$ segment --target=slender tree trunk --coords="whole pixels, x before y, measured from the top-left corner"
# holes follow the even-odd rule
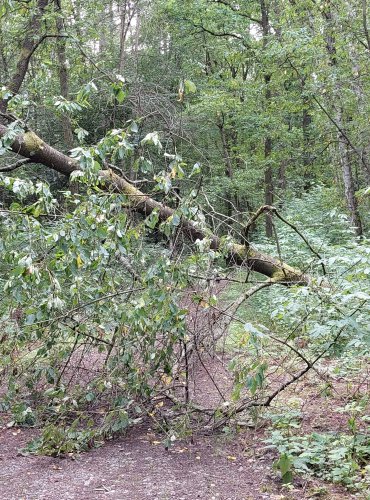
[[[357,200],[355,195],[355,191],[351,164],[349,154],[347,141],[339,131],[338,136],[338,140],[340,160],[342,169],[342,175],[344,186],[346,202],[350,214],[351,224],[357,236],[361,236],[363,232],[361,219],[359,214]],[[340,109],[337,115],[337,122],[342,131],[344,126],[342,116],[342,110]]]
[[[370,149],[369,147],[365,147],[362,151],[362,160],[361,164],[365,179],[367,186],[370,186]]]
[[[271,165],[268,165],[265,169],[264,177],[265,193],[265,204],[271,206],[273,205],[274,201],[274,192],[273,175],[273,171]],[[265,139],[264,148],[264,154],[265,162],[269,163],[272,150],[272,139],[268,134]],[[268,213],[265,217],[266,236],[270,238],[273,236],[273,232],[272,215]],[[266,90],[265,95],[266,103],[268,104],[271,98],[271,92],[268,87],[270,80],[270,75],[266,75],[265,78]]]
[[[4,45],[3,32],[2,34],[1,23],[0,25],[0,50],[1,68],[1,72],[5,81],[4,80],[0,83],[5,84],[6,84],[9,78],[8,65],[5,53]]]
[[[66,42],[64,38],[59,38],[57,42],[57,52],[59,67],[59,76],[60,88],[61,96],[67,100],[68,100],[69,96],[68,69],[66,54]],[[71,122],[70,118],[67,114],[63,114],[61,121],[65,146],[68,150],[73,148],[73,134]],[[58,15],[56,20],[56,24],[58,36],[63,34],[63,21],[62,16]],[[60,0],[59,1],[60,6]]]
[[[136,10],[136,15],[135,36],[134,54],[135,68],[135,76],[138,77],[139,69],[139,44],[140,40],[141,22],[141,13],[140,4],[138,4]]]
[[[267,130],[266,136],[264,142],[264,156],[266,165],[264,175],[265,197],[265,205],[273,206],[274,196],[273,173],[272,166],[269,164],[272,151],[272,140],[269,134],[269,130]],[[266,50],[270,28],[269,23],[268,8],[265,0],[260,0],[260,5],[262,25],[263,47]],[[270,86],[271,78],[271,74],[266,73],[264,76],[265,90],[265,107],[268,113],[269,104],[271,100],[271,91]],[[265,224],[266,236],[270,238],[273,236],[273,227],[271,214],[267,213],[265,217]]]
[[[279,188],[282,192],[286,190],[287,184],[286,174],[287,162],[286,160],[283,160],[280,165],[278,175],[278,179],[277,183]]]
[[[310,128],[312,121],[309,109],[310,105],[310,100],[306,96],[303,100],[302,121],[302,127],[303,149],[303,166],[304,188],[307,192],[311,185],[310,169],[312,156],[311,151],[311,139]],[[303,92],[305,83],[303,80],[302,85],[302,90]]]
[[[222,144],[222,149],[225,166],[225,174],[231,183],[233,176],[233,168],[229,143],[225,129],[224,124],[224,117],[218,125],[219,130]],[[230,219],[233,215],[233,211],[232,194],[229,188],[227,188],[224,195],[226,203],[227,211],[227,215]]]
[[[107,14],[106,6],[104,6],[103,14],[104,18],[101,23],[101,27],[99,41],[99,54],[101,54],[104,58],[105,54],[105,52],[107,48],[107,26],[106,17],[108,13]]]
[[[284,284],[299,283],[308,283],[310,278],[300,271],[281,261],[257,250],[248,244],[243,245],[232,243],[228,246],[228,259],[232,264],[248,266],[250,269],[265,275],[275,282]],[[46,143],[32,131],[28,129],[26,133],[15,138],[11,146],[13,151],[29,159],[34,163],[39,163],[68,176],[79,167],[78,163],[73,159],[63,154]],[[134,212],[147,216],[156,211],[160,221],[164,221],[173,216],[175,211],[169,207],[155,200],[138,189],[125,179],[120,177],[111,170],[101,170],[99,174],[102,187],[127,195],[129,208]],[[184,217],[181,222],[180,231],[192,242],[206,238],[210,241],[210,249],[218,250],[221,246],[222,242],[218,236],[208,234]],[[4,136],[8,131],[7,127],[0,123],[0,138]]]
[[[120,42],[119,65],[119,74],[123,74],[124,70],[125,62],[125,45],[128,27],[127,25],[128,9],[127,0],[123,0],[121,5],[120,24]]]
[[[114,12],[114,0],[110,0],[109,3],[108,11],[109,13],[109,23],[111,39],[111,47],[112,49],[112,44],[114,39],[115,39],[116,32],[114,18],[115,17]]]
[[[362,21],[364,33],[366,41],[367,48],[370,52],[370,38],[368,26],[367,15],[367,0],[362,0]]]
[[[46,8],[50,0],[38,0],[36,7],[35,12],[28,22],[26,29],[26,36],[21,47],[20,56],[17,63],[16,70],[8,83],[7,87],[13,95],[16,95],[19,91],[25,77],[31,57],[35,50],[36,50],[42,39],[40,36],[41,22],[43,16]],[[0,100],[0,112],[5,113],[7,108],[10,97]]]
[[[69,97],[69,82],[68,67],[66,53],[66,43],[65,38],[62,37],[57,40],[57,52],[59,67],[59,79],[61,96],[67,100]],[[68,114],[62,114],[61,121],[62,129],[63,133],[64,145],[67,150],[71,150],[74,145],[72,124]],[[58,0],[59,11],[56,20],[56,26],[58,35],[62,35],[63,33],[64,24],[61,11],[62,7],[61,0]],[[70,181],[69,186],[72,193],[77,194],[79,191],[79,186],[77,182]]]
[[[125,53],[128,34],[134,18],[136,15],[139,8],[139,4],[138,0],[122,0],[120,16],[120,43],[119,66],[119,71],[122,75],[125,69],[126,57]]]
[[[241,191],[236,188],[234,194],[234,204],[237,210],[236,218],[242,223],[245,221],[245,217],[243,220],[243,212],[247,211],[250,216],[251,213],[249,200],[246,197],[246,193],[241,193]],[[239,153],[238,133],[237,126],[233,120],[232,125],[233,127],[231,135],[232,147],[232,156],[234,165],[237,167],[238,171],[241,171],[245,169],[245,166]]]
[[[342,176],[344,187],[347,206],[350,216],[351,223],[357,236],[361,236],[363,232],[362,222],[359,214],[357,200],[355,195],[355,191],[351,161],[348,151],[348,142],[346,129],[346,125],[343,114],[343,109],[341,103],[341,91],[337,82],[335,82],[335,88],[334,99],[338,104],[333,107],[337,108],[336,115],[338,130],[337,136],[338,140],[338,149],[342,171]],[[329,57],[329,65],[334,69],[338,66],[334,26],[334,20],[330,0],[323,12],[326,23],[326,47]]]
[[[367,105],[367,94],[363,87],[361,83],[361,72],[360,65],[358,61],[358,54],[354,46],[352,44],[350,47],[350,55],[352,63],[353,72],[355,76],[352,82],[352,87],[357,98],[357,105],[359,110],[366,109]],[[369,157],[370,149],[368,145],[369,142],[367,134],[367,129],[361,134],[362,138],[361,155],[359,159],[359,165],[362,171],[365,181],[368,186],[370,185],[370,159]],[[366,134],[364,139],[363,134]]]

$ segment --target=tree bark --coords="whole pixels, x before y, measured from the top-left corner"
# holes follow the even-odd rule
[[[339,131],[338,136],[338,143],[342,172],[345,194],[347,205],[350,215],[351,224],[357,236],[361,236],[363,233],[362,224],[358,209],[357,198],[356,200],[355,192],[352,169],[348,149],[348,144],[343,136]],[[337,121],[341,129],[343,127],[342,110],[340,109],[337,116]]]
[[[357,200],[355,194],[351,161],[348,152],[349,141],[346,130],[346,126],[343,115],[343,111],[340,98],[340,89],[337,81],[334,85],[335,90],[334,97],[337,102],[337,127],[338,149],[342,171],[342,176],[344,187],[347,206],[350,216],[351,223],[357,236],[362,236],[363,232],[362,224],[358,208]],[[324,17],[326,21],[326,47],[329,57],[329,65],[335,69],[338,63],[337,58],[336,44],[333,24],[334,20],[333,14],[331,8],[330,2],[328,2],[327,7],[323,12]]]
[[[2,74],[4,75],[5,79],[6,80],[1,83],[5,84],[7,81],[9,77],[8,66],[7,58],[6,57],[5,48],[2,30],[0,24],[0,48],[1,68]]]
[[[367,17],[367,0],[362,0],[362,21],[364,33],[365,36],[367,49],[370,51],[370,38],[368,26]]]
[[[272,140],[269,134],[269,130],[267,130],[266,136],[264,142],[264,156],[267,167],[265,167],[264,177],[265,195],[265,204],[272,206],[274,199],[273,173],[271,165],[269,165],[270,158],[272,151]],[[260,0],[261,17],[263,50],[266,50],[270,28],[269,23],[268,8],[265,0]],[[266,73],[264,76],[265,90],[265,108],[268,109],[271,98],[271,90],[270,88],[271,74]],[[270,213],[266,213],[265,218],[265,226],[266,236],[270,238],[273,236],[273,228],[272,217]]]
[[[65,38],[62,37],[57,40],[57,51],[59,66],[59,76],[60,88],[61,96],[68,101],[69,95],[68,70],[66,54],[66,43]],[[63,114],[61,120],[65,147],[69,150],[73,148],[73,134],[71,122],[70,118],[67,114]],[[63,32],[63,19],[59,14],[56,20],[57,34],[62,36]]]
[[[119,65],[119,69],[118,67],[119,74],[123,74],[125,61],[125,45],[127,33],[128,28],[126,23],[127,13],[127,0],[123,0],[121,5],[120,24],[120,42]]]
[[[309,171],[311,164],[312,157],[311,150],[311,139],[310,128],[312,120],[309,110],[310,105],[310,101],[307,97],[303,97],[302,123],[303,152],[303,176],[305,180],[304,185],[304,190],[308,191],[311,186],[312,179]],[[303,78],[302,85],[302,91],[304,91],[305,81]]]
[[[218,128],[219,128],[222,146],[222,152],[225,165],[225,174],[230,183],[233,177],[233,168],[229,143],[224,125],[224,118],[221,119],[223,120],[218,123]],[[226,203],[227,211],[227,215],[230,219],[233,215],[233,211],[232,194],[229,188],[227,188],[224,195]]]
[[[38,35],[41,27],[41,21],[44,14],[45,10],[49,3],[49,0],[38,0],[35,12],[27,24],[26,33],[21,49],[16,69],[7,86],[8,90],[14,95],[18,93],[26,74],[30,60],[34,52],[40,43],[41,39]],[[11,96],[0,100],[0,112],[5,113]]]
[[[120,16],[120,42],[119,65],[119,74],[123,75],[125,67],[125,56],[126,43],[129,30],[138,7],[137,0],[122,0]]]
[[[274,199],[273,173],[271,166],[268,166],[265,170],[264,174],[265,194],[265,204],[271,206],[273,205]],[[269,212],[266,216],[266,222],[265,220],[266,228],[266,236],[270,238],[273,236],[273,227],[272,216]],[[271,154],[272,148],[272,142],[270,137],[265,138],[265,160],[268,160]]]

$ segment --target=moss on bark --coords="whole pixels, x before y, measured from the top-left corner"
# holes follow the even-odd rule
[[[34,132],[30,131],[27,131],[23,136],[23,140],[24,144],[28,151],[30,155],[31,156],[39,151],[44,149],[44,143],[41,138],[37,136]]]

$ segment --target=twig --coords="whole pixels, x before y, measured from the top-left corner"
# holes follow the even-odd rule
[[[98,302],[106,300],[121,295],[133,293],[133,292],[145,290],[145,287],[136,288],[120,291],[102,296],[85,303],[75,307],[64,314],[56,317],[49,320],[44,320],[32,325],[39,325],[47,323],[52,324],[60,320],[70,316],[76,312]]]
[[[310,250],[320,261],[321,267],[322,265],[323,274],[325,275],[327,274],[325,266],[320,255],[311,245],[305,236],[301,233],[297,227],[288,221],[275,209],[274,212],[277,217],[284,223],[287,225],[297,233],[306,244]]]
[[[294,352],[306,363],[306,367],[278,388],[264,401],[254,401],[250,398],[246,401],[245,399],[235,408],[229,410],[220,421],[215,424],[214,429],[219,428],[229,418],[233,415],[240,413],[249,407],[268,407],[277,396],[288,387],[297,381],[311,369],[324,355],[328,353],[337,342],[345,329],[347,325],[344,325],[338,332],[328,347],[323,351],[311,362],[296,349],[288,343],[273,336],[269,335],[273,340],[285,345],[291,349]],[[348,316],[350,317],[360,310],[366,301],[364,301]]]
[[[274,207],[267,205],[263,205],[257,210],[249,220],[245,226],[244,231],[244,236],[247,241],[248,237],[248,234],[251,227],[258,218],[261,215],[266,212],[270,212],[272,213],[276,210],[275,207]]]
[[[31,161],[31,159],[27,158],[26,158],[19,160],[12,164],[2,167],[0,167],[0,172],[9,172],[14,170],[18,168]]]
[[[142,184],[144,183],[155,182],[147,179],[137,180],[132,180],[127,177],[122,169],[118,167],[113,164],[109,163],[107,163],[107,166],[111,169],[119,173],[122,178],[131,184]]]

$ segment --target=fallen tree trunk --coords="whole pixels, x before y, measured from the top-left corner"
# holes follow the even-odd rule
[[[306,284],[310,281],[304,273],[275,258],[256,250],[249,244],[244,245],[232,243],[227,247],[227,255],[231,263],[245,266],[268,277],[272,280],[284,284],[290,284],[295,283]],[[41,164],[67,176],[79,168],[77,161],[67,156],[46,143],[32,131],[28,130],[14,139],[11,148],[13,152],[19,154],[35,163]],[[131,209],[145,216],[150,215],[153,211],[157,211],[160,222],[165,221],[175,213],[173,209],[155,200],[138,189],[132,184],[109,169],[100,171],[100,178],[104,187],[125,194],[128,198],[128,203]],[[221,246],[221,239],[215,235],[208,235],[187,219],[182,218],[180,229],[185,236],[192,242],[209,238],[210,248],[214,250],[219,250]],[[5,125],[0,124],[0,138],[5,136],[8,130]]]

